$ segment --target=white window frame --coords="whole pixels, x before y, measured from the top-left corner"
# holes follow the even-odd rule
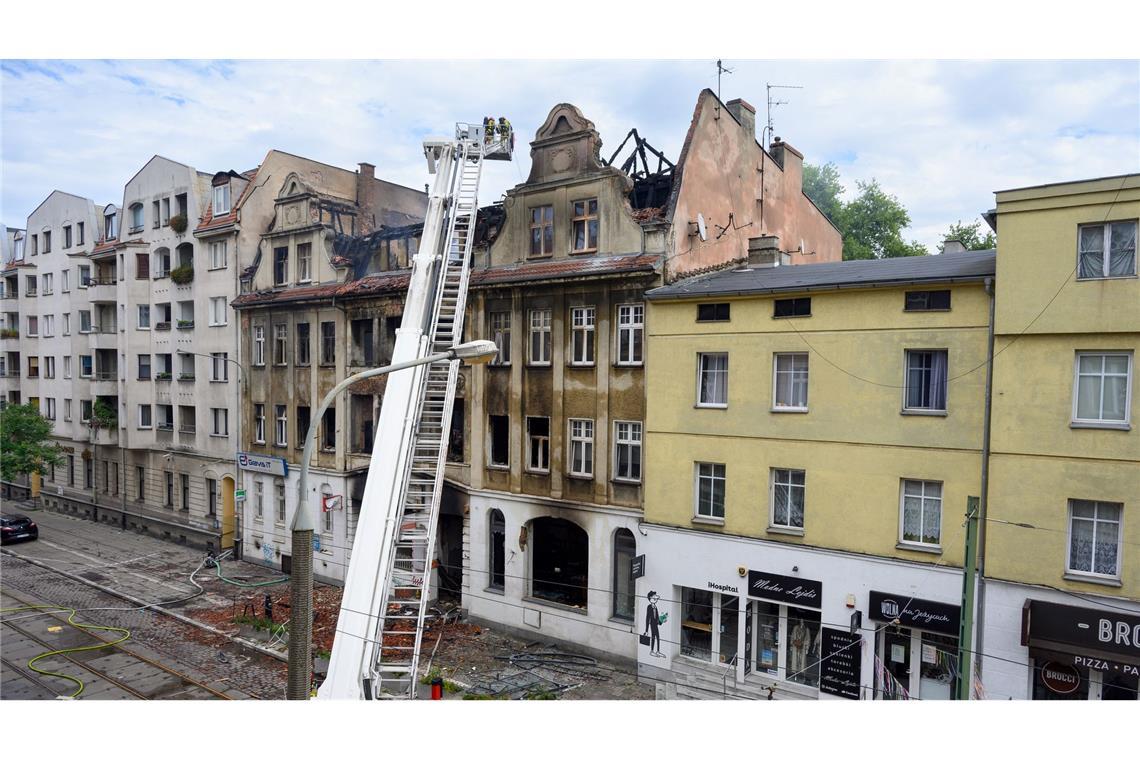
[[[61,293],[70,293],[69,270],[65,269],[61,271]]]
[[[644,332],[645,320],[645,307],[643,303],[617,304],[617,329],[615,333],[617,345],[615,353],[617,366],[640,366],[644,364],[645,342]],[[637,333],[641,333],[641,358],[634,358]]]
[[[1121,576],[1124,528],[1123,524],[1124,516],[1123,503],[1081,499],[1068,499],[1068,517],[1066,547],[1066,575],[1103,579],[1119,580]],[[1102,523],[1113,523],[1117,526],[1116,561],[1115,573],[1111,574],[1098,573],[1093,570],[1077,570],[1072,567],[1072,536],[1074,520],[1092,521],[1094,535],[1093,553],[1090,558],[1090,568],[1096,568],[1096,543],[1095,539],[1098,525]],[[1094,505],[1094,518],[1076,517],[1073,512],[1074,502],[1085,502]],[[1115,520],[1100,517],[1100,510],[1102,506],[1117,508],[1117,516]]]
[[[228,382],[228,352],[211,352],[210,355],[211,382]]]
[[[265,366],[264,342],[264,325],[254,325],[252,329],[253,335],[253,349],[252,364],[255,366]]]
[[[809,354],[805,352],[778,352],[773,354],[772,404],[771,411],[782,413],[788,412],[797,413],[805,413],[809,410],[810,363]],[[779,393],[780,385],[779,381],[781,375],[790,375],[792,380],[789,388],[794,400],[795,390],[794,381],[796,373],[795,368],[781,369],[780,364],[781,360],[788,360],[794,364],[795,359],[800,357],[808,363],[805,370],[806,380],[804,387],[804,403],[800,405],[780,403]]]
[[[908,414],[927,414],[937,416],[947,416],[949,405],[949,394],[950,386],[949,363],[950,353],[948,348],[916,348],[904,350],[902,411]],[[944,384],[944,403],[942,408],[929,406],[925,407],[912,407],[908,405],[910,385],[910,360],[912,355],[919,354],[935,354],[943,352],[946,356],[946,364]]]
[[[264,507],[264,482],[259,479],[254,481],[254,519],[259,522],[263,521]]]
[[[228,319],[227,300],[225,296],[217,296],[209,298],[210,312],[210,326],[224,326],[228,324]],[[220,301],[220,322],[218,318],[218,305]]]
[[[1140,223],[1136,220],[1121,219],[1123,220],[1110,221],[1079,225],[1077,232],[1077,257],[1076,280],[1083,281],[1136,277],[1138,268],[1137,260],[1140,256],[1140,252],[1134,247],[1132,258],[1132,271],[1128,273],[1115,275],[1109,274],[1111,265],[1111,246],[1112,228],[1117,225],[1131,224],[1135,227],[1134,238],[1140,237]],[[1100,275],[1081,276],[1081,245],[1082,233],[1086,228],[1102,227],[1104,231],[1102,238],[1103,247],[1101,251],[1102,265]]]
[[[54,337],[54,315],[50,314],[45,314],[42,317],[43,328],[42,326],[42,337]]]
[[[1088,427],[1130,430],[1131,405],[1132,401],[1133,355],[1132,351],[1088,351],[1080,350],[1075,352],[1071,425],[1078,427]],[[1100,409],[1103,416],[1104,398],[1104,377],[1109,374],[1104,371],[1105,358],[1114,356],[1127,358],[1125,403],[1123,420],[1113,420],[1101,418],[1082,418],[1078,416],[1080,382],[1082,377],[1099,377],[1101,381],[1101,392]],[[1101,371],[1098,375],[1082,374],[1080,370],[1081,358],[1087,356],[1102,356]],[[1119,373],[1111,373],[1110,376],[1119,377]]]
[[[136,330],[151,330],[151,313],[149,304],[138,304],[136,312]]]
[[[312,245],[308,243],[297,244],[297,282],[312,282]],[[305,255],[301,255],[303,251]]]
[[[210,269],[223,269],[227,267],[228,261],[228,241],[222,240],[209,243],[210,265]]]
[[[254,403],[254,443],[265,444],[265,405],[262,403]]]
[[[53,292],[53,282],[54,278],[52,273],[44,273],[42,276],[42,282],[40,291],[42,295],[51,295]]]
[[[150,404],[139,404],[137,408],[137,429],[152,429],[154,425],[154,418],[153,409]],[[146,410],[149,421],[144,422],[144,409]]]
[[[273,326],[273,350],[274,366],[288,366],[288,323],[275,323]]]
[[[550,452],[551,448],[550,433],[550,418],[539,416],[526,416],[524,419],[525,433],[527,441],[525,471],[532,473],[545,474],[550,472]],[[546,436],[532,435],[529,422],[533,419],[545,419],[547,423],[547,432]],[[535,465],[534,458],[536,441],[540,443],[545,442],[545,449],[540,444],[538,451],[542,453],[540,459],[544,460]]]
[[[288,405],[275,405],[275,445],[280,446],[288,446]]]
[[[70,325],[70,312],[64,312],[62,315],[62,336],[68,336],[71,334]]]
[[[93,377],[94,373],[94,355],[84,355],[79,355],[80,373],[80,378],[88,379]],[[84,374],[84,358],[90,359],[88,371]]]
[[[72,379],[72,357],[66,354],[63,358],[63,379]]]
[[[228,437],[228,408],[211,408],[212,437]]]
[[[900,545],[911,547],[918,547],[941,550],[941,538],[942,510],[944,495],[944,483],[940,481],[925,480],[909,478],[904,478],[900,480],[899,499],[899,519],[898,540]],[[904,537],[905,533],[906,483],[916,483],[922,485],[921,493],[917,496],[920,500],[920,524],[919,541],[909,540]],[[938,543],[930,543],[923,540],[924,517],[926,512],[926,502],[928,501],[938,501]],[[927,486],[938,486],[938,497],[927,495]]]
[[[72,399],[68,398],[64,398],[64,421],[69,423],[72,419]]]
[[[228,182],[226,184],[213,187],[213,215],[217,216],[230,213],[231,207],[230,186]]]
[[[528,313],[528,364],[532,366],[550,366],[552,359],[552,309],[531,309]],[[540,351],[545,356],[535,357],[536,336],[540,347]]]
[[[499,350],[489,364],[495,366],[511,366],[511,331],[514,314],[510,311],[491,311],[489,317],[489,325],[492,338]],[[501,324],[505,320],[505,325]]]
[[[707,479],[711,481],[714,492],[716,482],[720,481],[722,485],[722,512],[727,513],[727,468],[724,463],[706,462],[694,462],[694,521],[704,521],[724,524],[725,514],[719,516],[712,514],[713,508],[712,502],[709,506],[709,515],[701,511],[703,507],[700,496],[700,488],[702,479]],[[704,467],[710,468],[707,475],[701,473]],[[715,468],[720,467],[722,474],[717,475]]]
[[[596,308],[592,306],[571,307],[571,358],[569,362],[571,366],[595,366],[597,349],[596,330]]]
[[[573,477],[593,479],[594,475],[594,452],[595,420],[586,418],[568,418],[568,439],[570,443],[568,450],[568,474]],[[581,469],[575,466],[578,459],[583,463]]]
[[[614,420],[613,480],[622,482],[635,483],[641,483],[641,477],[635,478],[622,475],[620,471],[618,451],[622,447],[637,448],[638,473],[643,473],[644,464],[643,457],[643,439],[644,433],[642,421],[636,421]],[[629,426],[627,435],[622,435],[622,426]],[[632,436],[636,428],[636,439]],[[630,462],[634,461],[631,455]]]
[[[274,483],[275,513],[275,523],[278,525],[283,525],[287,516],[287,508],[285,484],[283,479],[277,478]]]
[[[781,532],[787,532],[802,535],[804,531],[804,525],[797,526],[792,524],[791,516],[792,512],[791,506],[793,493],[799,488],[803,505],[803,521],[806,525],[806,471],[794,468],[771,468],[769,482],[769,529]],[[779,487],[786,488],[788,493],[788,517],[785,523],[778,522],[776,518],[776,492]],[[793,483],[794,474],[802,475],[803,484]],[[781,480],[781,476],[786,476],[786,480]]]
[[[696,407],[701,408],[712,408],[723,409],[728,407],[728,360],[729,356],[727,352],[698,352],[697,357],[697,368]],[[703,377],[707,371],[714,374],[721,371],[716,369],[706,369],[705,361],[714,357],[724,357],[724,397],[723,401],[702,401]],[[716,388],[715,383],[711,386]]]

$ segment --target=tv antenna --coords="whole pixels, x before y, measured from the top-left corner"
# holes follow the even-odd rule
[[[718,83],[717,96],[719,100],[722,100],[721,95],[721,82],[722,74],[730,74],[734,73],[734,70],[723,66],[723,61],[719,58],[716,62],[717,68],[717,77]]]
[[[766,150],[769,147],[774,128],[773,123],[773,109],[781,105],[788,104],[788,101],[778,100],[773,99],[772,89],[803,89],[803,86],[787,85],[773,85],[769,83],[766,84],[767,96],[767,124],[764,130],[765,133],[763,142]]]

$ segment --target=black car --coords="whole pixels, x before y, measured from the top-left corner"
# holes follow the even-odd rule
[[[38,528],[35,522],[25,515],[18,514],[0,516],[0,544],[7,544],[24,540],[33,540],[38,538]]]

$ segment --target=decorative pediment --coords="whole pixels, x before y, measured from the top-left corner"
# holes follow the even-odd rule
[[[577,132],[596,132],[594,124],[590,120],[586,119],[580,110],[575,105],[568,103],[560,103],[553,108],[544,123],[536,133],[535,143],[540,142],[545,139]]]
[[[599,170],[603,168],[600,157],[601,140],[592,122],[586,118],[577,107],[569,103],[562,103],[555,106],[537,132],[531,147],[532,166],[528,182],[532,183],[571,178],[580,174]]]
[[[301,194],[314,194],[313,190],[301,177],[297,172],[291,172],[285,179],[278,194],[277,199],[279,200],[292,197]]]

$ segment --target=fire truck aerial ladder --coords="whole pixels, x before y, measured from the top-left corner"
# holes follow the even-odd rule
[[[317,693],[319,699],[366,699],[415,698],[423,627],[429,594],[432,561],[459,359],[423,365],[391,374],[384,392],[376,437],[351,553],[327,676]],[[513,134],[492,128],[489,135],[483,125],[459,123],[453,139],[426,139],[423,151],[435,180],[428,203],[419,252],[415,255],[401,325],[396,334],[392,365],[450,351],[461,342],[472,246],[478,208],[477,195],[484,160],[512,160]]]

